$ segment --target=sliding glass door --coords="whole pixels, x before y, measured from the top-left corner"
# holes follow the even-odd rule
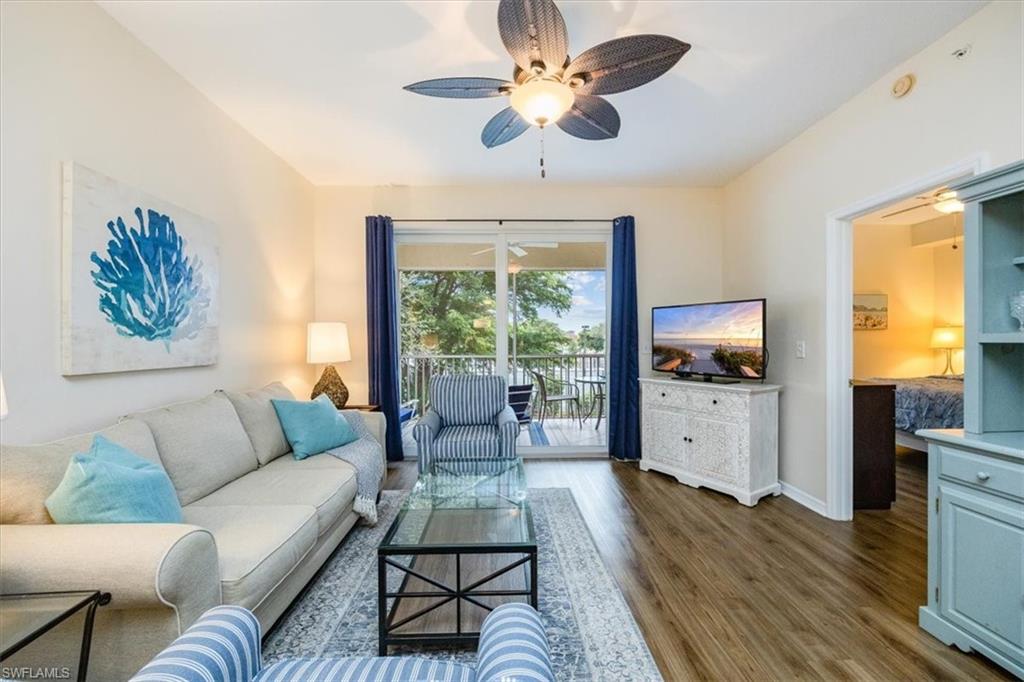
[[[427,404],[430,377],[441,373],[494,374],[508,377],[511,402],[522,422],[519,446],[526,452],[554,454],[606,452],[606,376],[608,299],[609,235],[604,231],[539,231],[487,230],[443,231],[427,228],[401,229],[397,229],[397,258],[400,298],[401,378],[403,402],[418,415]]]

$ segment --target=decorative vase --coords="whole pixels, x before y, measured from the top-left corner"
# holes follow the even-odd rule
[[[1010,297],[1009,306],[1010,315],[1019,322],[1019,331],[1024,332],[1024,290],[1018,292]]]
[[[327,365],[322,375],[314,387],[310,399],[314,399],[323,394],[327,395],[338,409],[342,409],[345,405],[349,397],[349,392],[337,371],[333,365]]]

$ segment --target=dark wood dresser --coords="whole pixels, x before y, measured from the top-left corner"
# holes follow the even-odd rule
[[[853,509],[889,509],[895,500],[895,385],[870,381],[854,380],[852,384],[853,397]]]

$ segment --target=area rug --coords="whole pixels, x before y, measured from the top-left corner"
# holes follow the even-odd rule
[[[604,680],[648,682],[663,680],[620,590],[604,564],[569,489],[529,489],[538,544],[539,608],[545,623],[557,679],[569,681]],[[375,656],[377,652],[377,599],[376,548],[396,514],[406,492],[384,491],[376,527],[358,525],[269,634],[264,646],[264,661],[267,665],[281,659],[305,656]],[[449,650],[425,649],[415,655],[473,664],[476,652],[469,647]]]

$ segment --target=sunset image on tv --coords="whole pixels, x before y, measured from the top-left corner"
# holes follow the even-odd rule
[[[762,378],[764,370],[763,317],[763,300],[659,308],[653,309],[653,369],[663,371],[674,371],[733,376],[743,378]]]

